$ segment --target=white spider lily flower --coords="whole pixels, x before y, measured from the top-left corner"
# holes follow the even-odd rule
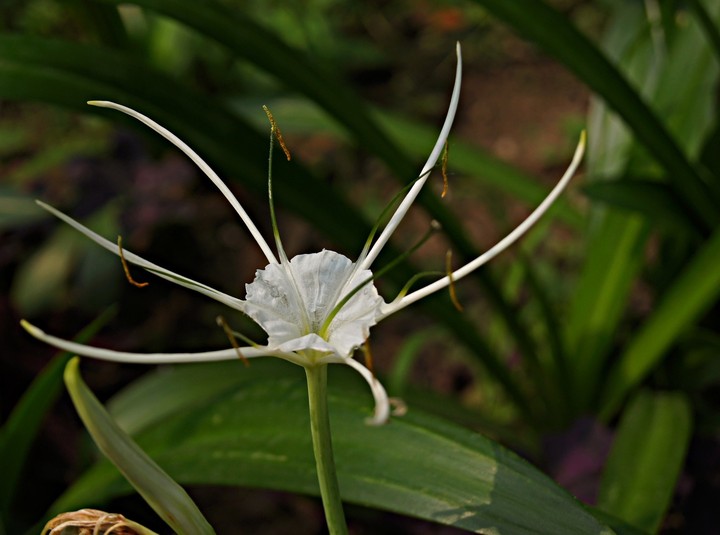
[[[369,369],[353,358],[354,351],[368,340],[370,328],[383,319],[412,303],[451,284],[470,273],[509,247],[539,219],[561,193],[579,165],[584,148],[584,135],[567,171],[545,200],[510,234],[487,252],[456,271],[425,287],[386,303],[378,293],[373,283],[372,264],[413,203],[439,158],[450,131],[458,105],[462,75],[461,53],[458,45],[456,75],[448,112],[436,143],[420,175],[371,247],[367,244],[356,263],[336,252],[325,250],[318,253],[298,255],[288,260],[276,235],[279,261],[236,198],[218,176],[192,149],[170,132],[147,117],[127,107],[107,101],[94,101],[89,104],[119,110],[137,119],[170,141],[190,158],[220,190],[240,216],[267,259],[269,265],[257,271],[254,281],[246,286],[245,300],[231,296],[156,265],[125,250],[125,260],[163,278],[199,292],[246,314],[261,326],[268,335],[268,344],[196,353],[165,353],[147,354],[116,351],[79,344],[52,336],[23,320],[22,324],[31,335],[58,348],[83,356],[118,362],[157,364],[170,363],[203,362],[238,359],[238,350],[244,358],[277,357],[307,367],[336,363],[348,365],[358,371],[369,384],[375,400],[375,411],[370,423],[383,424],[390,416],[390,403],[385,390]],[[63,213],[39,201],[38,204],[109,251],[120,254],[117,245],[95,233]]]

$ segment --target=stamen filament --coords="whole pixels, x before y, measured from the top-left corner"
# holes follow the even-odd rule
[[[133,279],[130,273],[129,267],[125,258],[122,246],[122,238],[119,234],[117,242],[119,255],[124,272],[129,283],[136,287],[141,288],[148,286],[150,284],[147,282],[138,282]]]
[[[271,221],[272,230],[279,256],[282,263],[287,263],[288,259],[283,247],[281,240],[275,212],[272,185],[272,167],[274,143],[277,130],[277,126],[274,118],[267,106],[263,105],[263,109],[268,117],[271,125],[269,145],[268,172],[268,197]]]
[[[376,220],[360,254],[357,261],[357,265],[360,266],[367,254],[375,236],[380,226],[386,218],[392,208],[396,206],[402,196],[406,194],[409,190],[417,181],[431,173],[432,169],[417,177],[396,193],[383,209],[381,213]]]
[[[249,367],[249,362],[247,358],[243,355],[232,331],[223,316],[218,315],[216,319],[216,323],[222,328],[226,335],[232,346],[235,350],[239,358],[243,363],[247,367]]]
[[[271,125],[269,144],[268,171],[268,198],[272,230],[278,252],[280,259],[280,264],[293,284],[292,284],[298,306],[302,313],[303,328],[307,331],[309,331],[311,323],[305,307],[300,305],[303,301],[302,297],[298,288],[298,284],[290,267],[290,263],[283,247],[277,222],[275,210],[272,183],[272,167],[275,135],[278,130],[276,122],[270,110],[264,104],[263,109],[267,115]]]
[[[365,286],[386,273],[395,267],[423,245],[430,237],[435,232],[440,230],[441,226],[437,221],[432,220],[430,227],[419,241],[412,247],[403,253],[371,276],[364,280],[354,288],[339,301],[325,319],[318,333],[321,337],[326,338],[328,330],[333,320],[340,311],[349,301],[357,293]]]
[[[423,278],[431,276],[443,275],[447,274],[440,271],[428,271],[419,273],[410,278],[397,295],[395,299],[392,301],[393,303],[397,302],[405,296],[414,283]]]
[[[448,288],[451,301],[454,306],[459,312],[463,312],[464,310],[457,297],[454,281],[452,269],[452,253],[449,249],[446,254],[446,274],[449,281]]]

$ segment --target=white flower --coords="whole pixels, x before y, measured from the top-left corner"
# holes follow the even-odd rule
[[[110,102],[94,101],[89,104],[119,110],[139,120],[169,140],[189,157],[221,191],[242,219],[267,259],[268,265],[256,272],[255,280],[246,286],[246,299],[239,299],[167,270],[127,251],[123,254],[127,261],[166,279],[204,294],[246,314],[260,325],[268,335],[267,345],[238,348],[244,358],[271,356],[282,358],[305,367],[337,363],[349,365],[359,372],[370,385],[376,404],[372,424],[384,423],[390,414],[388,397],[383,387],[366,367],[352,358],[353,352],[367,340],[370,328],[381,320],[424,297],[446,287],[470,273],[506,249],[533,225],[561,193],[579,165],[585,145],[582,138],[570,166],[557,185],[528,218],[495,246],[463,267],[425,287],[386,303],[379,295],[372,281],[371,266],[421,190],[442,151],[454,119],[459,99],[462,69],[460,49],[458,44],[458,61],[454,86],[448,112],[437,142],[420,174],[377,239],[363,250],[356,263],[336,252],[324,250],[318,253],[300,255],[288,260],[277,238],[278,259],[239,202],[218,176],[192,149],[170,132],[147,117],[127,107]],[[72,353],[111,361],[152,364],[228,360],[237,358],[237,348],[195,353],[139,354],[102,349],[75,343],[52,336],[23,320],[22,325],[36,338]],[[118,254],[118,246],[55,209],[38,201],[41,206],[111,252]]]

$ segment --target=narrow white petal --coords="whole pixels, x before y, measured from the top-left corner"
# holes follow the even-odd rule
[[[411,188],[376,241],[373,245],[365,258],[358,259],[360,270],[369,269],[380,252],[404,217],[427,180],[429,173],[435,165],[441,154],[450,132],[458,106],[462,77],[462,60],[460,44],[456,45],[457,63],[455,81],[450,103],[444,123],[436,143],[426,163],[420,173],[420,177]]]
[[[243,311],[245,307],[244,301],[187,278],[148,261],[128,251],[123,248],[123,254],[126,261],[139,266],[158,276],[212,298],[232,308]],[[60,211],[40,201],[36,201],[37,204],[83,234],[102,247],[119,256],[118,244],[109,241]]]
[[[220,178],[197,153],[175,135],[146,116],[128,107],[108,101],[89,101],[88,104],[95,106],[118,110],[140,121],[164,137],[187,155],[219,189],[239,215],[265,255],[269,263],[277,263],[276,257],[238,200]]]
[[[586,136],[583,132],[570,165],[558,183],[537,208],[519,225],[509,234],[494,246],[474,260],[452,273],[452,280],[457,281],[475,270],[502,252],[510,246],[532,227],[549,208],[564,190],[577,169],[582,159],[586,143]],[[422,298],[448,286],[451,281],[451,277],[447,276],[427,286],[409,294],[397,301],[382,306],[378,321]]]
[[[367,419],[367,423],[371,425],[383,425],[388,421],[390,414],[390,406],[387,394],[383,386],[372,373],[369,369],[357,361],[351,358],[327,360],[330,362],[344,363],[353,368],[360,373],[370,386],[375,402],[375,408],[373,417]]]
[[[43,342],[65,351],[82,356],[108,361],[138,364],[156,364],[179,363],[207,362],[231,360],[239,359],[237,350],[233,348],[213,351],[192,353],[133,353],[99,348],[77,343],[49,335],[37,327],[22,319],[21,324],[30,335]],[[285,354],[266,347],[243,347],[239,349],[244,358],[253,358],[269,356],[276,356],[300,364],[300,360],[291,355]]]

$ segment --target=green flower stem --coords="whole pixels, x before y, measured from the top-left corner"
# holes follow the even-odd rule
[[[330,535],[344,535],[348,533],[337,480],[333,453],[327,399],[327,365],[305,366],[307,380],[311,428],[319,485],[327,523]]]

